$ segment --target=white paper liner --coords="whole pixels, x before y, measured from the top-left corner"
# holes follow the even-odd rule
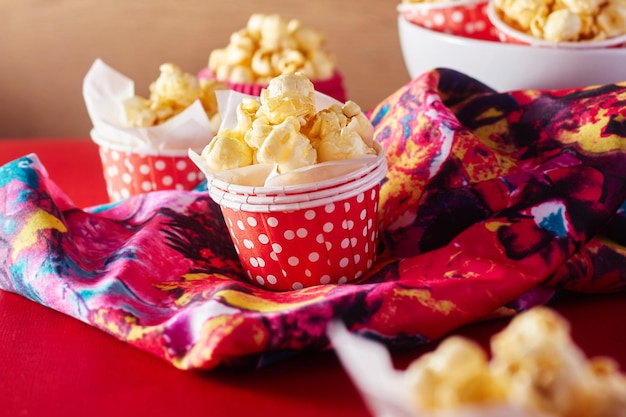
[[[335,188],[330,188],[318,193],[306,193],[266,197],[244,196],[234,194],[221,190],[216,187],[209,187],[209,196],[217,203],[222,206],[237,210],[258,213],[281,212],[286,212],[305,209],[322,206],[351,198],[361,193],[364,193],[374,188],[385,176],[387,172],[386,164],[379,167],[362,180],[350,185],[346,187],[336,187],[341,189],[337,193]]]
[[[412,405],[410,388],[403,371],[395,369],[388,351],[381,343],[350,333],[341,322],[334,321],[329,324],[327,333],[334,349],[341,363],[360,393],[373,416],[378,417],[557,417],[550,415],[533,412],[506,404],[502,405],[479,406],[460,409],[433,412],[419,411]]]
[[[106,140],[111,147],[133,151],[166,150],[184,150],[191,149],[200,150],[211,140],[215,133],[199,99],[182,112],[157,126],[135,128],[126,126],[123,102],[135,95],[134,82],[119,72],[105,64],[101,59],[96,59],[87,73],[83,81],[83,95],[89,116],[92,122],[94,130],[101,141]]]
[[[209,181],[215,179],[236,184],[254,187],[281,187],[318,182],[334,178],[338,176],[345,175],[353,171],[376,163],[384,151],[377,146],[378,156],[368,155],[356,159],[325,162],[301,168],[282,174],[278,173],[277,165],[257,164],[231,170],[216,172],[212,171],[198,153],[191,149],[189,151],[189,157],[205,175]],[[236,113],[237,107],[242,100],[247,97],[259,100],[259,97],[249,95],[232,90],[220,90],[215,92],[222,118],[219,130],[226,128],[233,129],[237,126],[237,117]],[[315,90],[315,111],[329,108],[333,104],[344,105],[339,101]]]

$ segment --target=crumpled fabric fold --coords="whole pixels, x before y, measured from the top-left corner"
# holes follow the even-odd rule
[[[28,155],[0,167],[0,289],[18,294],[92,325],[130,344],[158,356],[182,370],[264,366],[304,350],[330,348],[325,328],[332,319],[340,319],[350,331],[396,346],[410,347],[435,340],[463,325],[487,318],[509,315],[548,302],[563,290],[593,293],[622,291],[626,286],[626,113],[626,83],[553,91],[526,90],[500,93],[459,72],[438,68],[421,75],[395,92],[368,113],[375,128],[375,139],[386,148],[389,171],[382,184],[379,210],[381,238],[377,264],[357,282],[340,285],[326,285],[285,292],[271,292],[252,285],[245,277],[218,206],[208,196],[206,190],[154,192],[99,206],[79,209],[49,176],[36,155]]]

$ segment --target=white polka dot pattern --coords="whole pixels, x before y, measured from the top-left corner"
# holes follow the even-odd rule
[[[133,195],[154,191],[174,189],[183,190],[189,190],[194,188],[204,179],[204,175],[200,172],[194,164],[189,161],[187,155],[165,155],[155,156],[115,150],[102,146],[99,150],[108,194],[111,201],[118,201]]]
[[[322,284],[349,282],[363,275],[374,264],[378,224],[377,216],[379,185],[375,185],[373,189],[341,201],[317,207],[285,212],[253,213],[222,206],[222,210],[241,261],[251,282],[268,289],[286,291]]]
[[[490,22],[486,11],[487,5],[486,1],[469,4],[448,6],[439,8],[433,8],[431,3],[416,3],[409,9],[407,8],[403,13],[406,18],[413,23],[429,29],[454,35],[486,40],[497,40],[497,34],[495,28]],[[420,7],[422,4],[426,7]]]

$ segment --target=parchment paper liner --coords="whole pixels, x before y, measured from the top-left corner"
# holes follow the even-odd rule
[[[329,324],[327,331],[331,344],[344,368],[359,391],[364,401],[374,417],[558,417],[542,413],[533,412],[506,404],[479,406],[433,412],[419,411],[412,405],[410,387],[405,376],[404,371],[395,369],[388,351],[382,344],[369,339],[352,334],[346,328],[344,324],[338,321],[334,321]]]

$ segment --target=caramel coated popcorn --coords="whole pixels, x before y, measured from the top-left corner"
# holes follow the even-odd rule
[[[228,88],[222,83],[214,80],[198,80],[194,75],[184,72],[177,65],[170,63],[165,63],[160,66],[160,75],[149,87],[150,95],[148,99],[137,95],[123,102],[125,110],[127,127],[147,127],[159,125],[180,113],[197,100],[200,100],[213,128],[217,131],[220,121],[215,90]]]
[[[494,5],[496,11],[504,22],[513,28],[526,33],[537,38],[555,42],[595,41],[607,39],[626,34],[626,1],[622,0],[495,0]]]
[[[295,74],[284,74],[271,80],[266,88],[261,91],[260,100],[249,97],[244,98],[237,108],[237,125],[232,129],[224,128],[220,129],[215,137],[202,151],[201,156],[213,172],[235,169],[253,164],[276,164],[280,174],[321,162],[349,159],[364,155],[375,155],[376,151],[373,147],[373,127],[356,103],[349,101],[342,105],[336,104],[327,109],[316,111],[315,104],[315,92],[312,82],[302,73]]]
[[[476,343],[464,338],[454,336],[443,341],[435,352],[426,354],[412,363],[406,371],[407,380],[411,390],[411,397],[417,410],[451,409],[470,404],[492,402],[504,400],[505,396],[504,387],[495,380],[489,369],[488,359],[484,350]]]
[[[468,339],[454,336],[447,339],[434,352],[424,355],[415,361],[407,368],[405,375],[417,411],[452,409],[462,406],[483,406],[507,404],[545,415],[565,417],[626,417],[626,377],[620,373],[617,363],[608,357],[587,358],[571,339],[568,323],[560,315],[545,307],[537,307],[515,317],[507,328],[493,337],[491,343],[492,357],[489,361],[479,345]]]
[[[282,74],[300,72],[313,80],[324,80],[332,77],[335,70],[335,57],[324,48],[325,39],[321,32],[303,25],[296,19],[287,20],[276,14],[252,14],[245,28],[233,33],[226,48],[214,49],[209,56],[208,67],[218,80],[266,85],[274,78]]]

